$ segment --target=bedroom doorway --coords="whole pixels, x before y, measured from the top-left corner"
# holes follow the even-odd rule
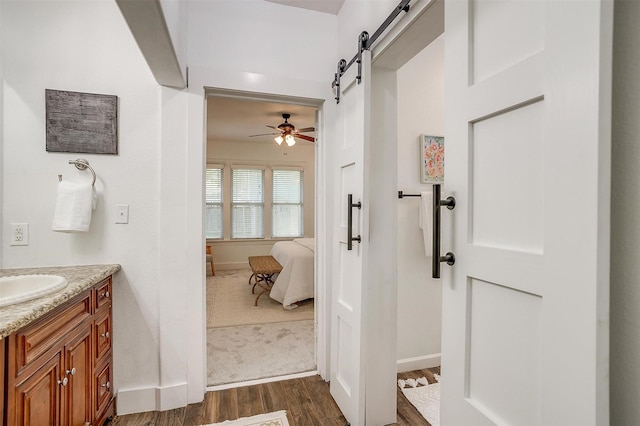
[[[306,375],[316,374],[315,289],[314,281],[316,148],[315,144],[318,108],[313,102],[258,94],[234,94],[211,91],[206,97],[205,196],[205,240],[213,255],[215,270],[207,263],[206,291],[207,389],[215,390]],[[273,256],[282,265],[283,271],[273,277],[272,293],[254,285],[248,260],[249,256]]]

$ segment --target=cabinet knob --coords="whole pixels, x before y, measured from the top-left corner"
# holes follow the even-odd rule
[[[70,370],[66,370],[66,374],[69,375],[73,375],[71,376],[75,375],[76,371],[76,368],[74,367]]]
[[[111,292],[107,291],[101,294],[102,299],[103,298],[108,298],[110,297],[110,293]]]
[[[110,335],[109,332],[104,332],[106,333],[102,333],[101,336],[107,338],[109,338]]]
[[[68,383],[68,379],[69,378],[65,377],[61,380],[58,380],[58,384],[64,386],[66,386]]]
[[[105,389],[110,389],[110,382],[107,382],[103,384],[100,386],[107,388]]]

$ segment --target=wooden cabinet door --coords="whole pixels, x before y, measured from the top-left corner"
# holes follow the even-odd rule
[[[48,361],[33,374],[15,388],[15,396],[14,400],[16,413],[15,420],[15,425],[32,426],[46,425],[55,426],[60,425],[60,410],[59,412],[62,383],[58,383],[63,379],[62,362],[62,354],[59,352]]]
[[[0,341],[0,401],[3,401],[0,405],[0,421],[4,421],[5,402],[4,395],[5,373],[5,359],[6,343],[7,339],[3,339],[5,340]]]
[[[65,369],[63,373],[69,380],[67,385],[64,389],[64,393],[63,402],[61,408],[62,424],[72,426],[82,426],[91,421],[91,402],[92,360],[91,350],[92,342],[92,326],[90,322],[87,325],[81,328],[80,332],[70,338],[69,343],[65,345],[64,350],[65,357],[64,362]]]

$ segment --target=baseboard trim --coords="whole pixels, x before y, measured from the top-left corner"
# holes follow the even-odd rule
[[[312,370],[312,371],[297,373],[281,376],[258,379],[235,383],[230,383],[221,385],[207,386],[207,392],[212,391],[217,391],[241,387],[254,385],[286,380],[299,378],[317,375],[318,374],[317,370]]]
[[[156,388],[145,388],[143,389],[139,389],[119,390],[116,397],[117,401],[116,406],[117,415],[123,415],[151,411],[156,411]]]
[[[397,361],[397,372],[400,373],[405,372],[436,367],[440,366],[441,362],[441,353],[437,353],[424,356],[401,359]]]
[[[187,393],[188,387],[186,383],[180,384],[164,387],[157,387],[137,389],[119,390],[116,397],[117,401],[116,406],[118,415],[122,415],[152,411],[163,411],[188,406]]]

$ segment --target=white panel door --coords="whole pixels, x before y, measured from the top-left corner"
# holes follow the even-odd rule
[[[345,73],[340,80],[341,92],[340,102],[337,107],[338,145],[336,155],[336,169],[334,173],[337,197],[334,204],[335,232],[333,240],[337,244],[334,261],[335,269],[332,292],[331,369],[330,391],[351,426],[365,425],[364,361],[363,314],[363,291],[362,287],[363,263],[368,236],[365,224],[365,215],[368,209],[364,194],[364,153],[366,136],[370,125],[370,92],[371,82],[370,73],[371,65],[370,52],[366,51],[362,55],[362,79],[359,85],[356,80],[358,66],[354,63]],[[352,235],[361,237],[362,243],[353,242],[352,249],[348,251],[347,242],[349,209],[352,213]],[[352,204],[361,203],[362,209],[348,206],[348,194],[352,194]]]
[[[461,0],[445,2],[446,122],[446,196],[452,193],[457,199],[456,209],[441,214],[453,216],[453,247],[442,247],[455,252],[457,263],[450,269],[445,265],[443,285],[442,393],[441,422],[445,425],[584,425],[608,424],[608,281],[609,273],[610,89],[612,1]]]

